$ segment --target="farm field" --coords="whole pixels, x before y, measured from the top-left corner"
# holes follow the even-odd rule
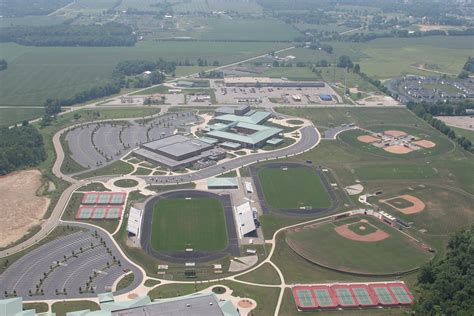
[[[272,168],[268,167],[258,171],[258,177],[261,183],[266,202],[272,207],[278,209],[295,209],[308,206],[315,208],[325,208],[330,207],[331,203],[329,196],[321,180],[314,170],[302,167],[292,167],[285,170],[280,168]]]
[[[162,199],[155,205],[153,213],[151,244],[155,250],[164,251],[182,251],[186,248],[192,248],[198,251],[204,251],[221,250],[227,245],[227,233],[225,223],[223,207],[219,201],[211,198],[193,198],[192,200],[176,199]]]
[[[15,108],[11,107],[7,108],[8,107],[0,107],[0,126],[8,126],[21,123],[24,120],[30,120],[34,118],[41,117],[44,113],[44,109],[39,107],[37,108],[25,108],[19,107]]]
[[[42,105],[47,98],[65,98],[100,84],[110,78],[113,70],[117,63],[124,60],[137,59],[156,60],[160,57],[169,60],[188,60],[195,63],[198,58],[210,61],[219,61],[220,65],[248,58],[283,47],[285,44],[267,43],[191,42],[142,42],[133,47],[122,47],[118,49],[114,47],[29,47],[8,43],[0,43],[0,59],[5,59],[9,64],[8,69],[0,73],[0,79],[3,83],[0,87],[0,105]]]
[[[397,273],[414,269],[426,262],[432,257],[429,253],[394,229],[369,216],[355,216],[345,219],[304,228],[298,231],[291,231],[287,233],[287,241],[291,247],[308,259],[328,267],[345,271],[372,274],[380,274]],[[361,234],[357,232],[357,228],[367,226],[373,228],[383,236],[380,240],[360,241],[340,234],[336,229],[346,226],[357,236],[370,238],[371,234]]]
[[[240,13],[245,13],[258,14],[262,13],[262,7],[254,0],[240,0],[231,2],[223,0],[192,0],[188,1],[184,1],[177,4],[173,5],[173,10],[178,13],[187,13],[221,11],[236,11]]]
[[[227,40],[231,39],[233,41],[263,41],[268,42],[291,41],[300,34],[296,29],[292,27],[280,20],[268,18],[252,19],[239,19],[217,18],[208,18],[199,20],[193,23],[200,25],[197,30],[199,39],[204,40]]]
[[[434,36],[430,37],[407,39],[400,38],[378,39],[365,43],[330,43],[333,45],[335,52],[345,53],[351,57],[355,63],[360,63],[362,72],[380,79],[385,79],[406,74],[433,75],[433,72],[419,70],[413,67],[416,64],[423,64],[427,68],[432,70],[456,75],[460,72],[467,57],[471,55],[474,48],[474,43],[470,37],[438,37]]]

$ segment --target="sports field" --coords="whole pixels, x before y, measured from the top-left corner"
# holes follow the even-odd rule
[[[210,198],[200,198],[178,199],[169,198],[160,200],[155,206],[153,212],[151,243],[152,247],[158,251],[183,251],[187,248],[191,248],[197,251],[211,251],[222,250],[227,245],[227,234],[223,206],[218,200]]]
[[[429,252],[425,250],[394,229],[369,216],[356,216],[333,222],[321,224],[313,227],[306,227],[296,231],[289,231],[286,238],[287,242],[295,251],[311,261],[336,269],[360,273],[375,274],[385,274],[401,272],[416,268],[429,260],[431,256]],[[362,240],[374,239],[382,239],[377,241],[363,241],[355,240],[344,237],[335,230],[347,224],[348,231],[353,233],[355,237]],[[379,233],[377,238],[370,235]]]
[[[330,198],[318,174],[312,169],[303,167],[273,168],[268,167],[258,171],[258,175],[266,201],[271,207],[278,209],[296,209],[301,207],[322,208],[327,208],[331,206]]]

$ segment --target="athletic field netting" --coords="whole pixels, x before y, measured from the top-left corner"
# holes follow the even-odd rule
[[[80,220],[95,219],[119,219],[122,214],[122,206],[81,206],[77,212],[75,218]]]
[[[385,282],[381,283],[363,283],[341,284],[326,284],[304,285],[297,285],[292,288],[293,295],[297,306],[299,310],[329,309],[348,308],[367,308],[380,306],[383,307],[409,305],[413,303],[413,297],[409,290],[403,282]]]
[[[95,205],[121,205],[125,203],[126,193],[118,192],[88,192],[83,194],[84,196],[82,200],[82,204]]]

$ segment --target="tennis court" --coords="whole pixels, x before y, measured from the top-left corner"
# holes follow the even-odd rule
[[[112,206],[81,206],[77,212],[75,218],[79,220],[86,220],[93,219],[91,220],[110,219],[119,219],[122,214],[122,207]]]
[[[84,196],[82,200],[82,204],[93,205],[91,204],[98,205],[120,205],[125,203],[126,193],[118,192],[88,192],[83,194]]]
[[[380,282],[376,283],[363,283],[341,284],[328,284],[298,285],[293,287],[292,290],[296,305],[299,310],[336,309],[343,308],[364,308],[385,307],[408,305],[413,304],[413,297],[409,290],[403,282]]]

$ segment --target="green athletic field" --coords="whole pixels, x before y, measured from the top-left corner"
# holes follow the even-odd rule
[[[315,208],[326,208],[331,206],[330,198],[323,185],[319,177],[314,170],[302,167],[293,167],[286,170],[279,168],[265,168],[257,172],[266,201],[271,207],[279,209],[293,209],[308,206]]]
[[[305,228],[297,232],[291,231],[287,233],[287,241],[290,246],[309,260],[330,267],[347,271],[363,273],[393,273],[405,271],[416,268],[431,259],[431,254],[394,229],[369,216],[358,216],[319,225],[314,228]],[[339,235],[334,229],[338,226],[356,222],[362,219],[366,219],[373,226],[391,235],[384,240],[372,242],[358,241],[348,239]]]
[[[225,222],[224,210],[222,205],[218,200],[210,198],[192,198],[191,200],[170,198],[161,200],[154,206],[152,225],[151,244],[154,249],[160,251],[182,251],[188,248],[192,248],[198,251],[211,251],[222,250],[227,245],[227,234]]]

